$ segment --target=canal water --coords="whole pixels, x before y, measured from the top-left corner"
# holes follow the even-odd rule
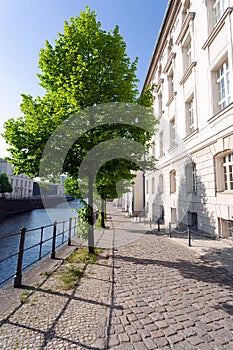
[[[71,217],[77,217],[77,213],[74,208],[81,208],[79,201],[75,201],[67,202],[60,204],[53,208],[42,209],[38,209],[23,213],[11,215],[0,222],[0,223],[0,260],[17,252],[19,248],[19,244],[20,234],[5,238],[1,238],[6,235],[15,233],[19,233],[21,228],[25,226],[27,230],[33,230],[25,233],[25,248],[30,247],[40,242],[41,234],[41,229],[35,230],[33,229],[53,224],[54,220],[61,223],[57,225],[58,234],[63,229],[68,230],[68,222],[64,226],[63,221],[67,220]],[[17,256],[15,256],[0,263],[0,283],[9,276],[15,274],[16,268]],[[38,246],[28,250],[24,253],[23,264],[23,268],[38,259],[39,255],[39,246]],[[51,250],[51,240],[50,240],[42,245],[42,256],[46,256]],[[43,241],[52,237],[53,227],[45,227],[43,233]],[[56,248],[62,244],[62,240],[67,241],[67,232],[65,236],[59,235],[56,241]],[[6,284],[0,284],[0,288]]]

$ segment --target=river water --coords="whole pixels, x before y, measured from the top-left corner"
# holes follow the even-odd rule
[[[64,227],[61,222],[70,219],[68,218],[77,216],[77,212],[73,210],[80,207],[80,204],[77,200],[60,204],[53,208],[42,209],[38,209],[23,213],[11,215],[0,222],[0,260],[17,252],[19,248],[19,243],[20,235],[18,234],[5,238],[1,238],[6,235],[20,232],[20,228],[24,227],[28,230],[34,229],[43,226],[50,225],[55,221],[60,222],[57,227],[59,233]],[[16,269],[17,255],[0,263],[0,283],[9,276],[15,273]],[[26,232],[25,239],[25,248],[32,246],[40,241],[41,233],[41,229]],[[39,255],[39,246],[29,250],[24,253],[23,266],[24,267],[38,259]],[[44,256],[51,251],[51,240],[50,240],[42,245],[42,256]],[[53,227],[51,226],[44,229],[43,236],[43,241],[52,237]],[[60,246],[62,243],[62,239],[67,240],[67,235],[66,233],[64,239],[61,234],[56,241],[56,246]],[[68,221],[65,225],[65,230],[68,229]],[[1,288],[5,283],[0,285]]]

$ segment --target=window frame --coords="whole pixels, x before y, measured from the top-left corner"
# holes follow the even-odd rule
[[[231,83],[230,78],[230,71],[228,59],[227,57],[223,62],[221,62],[217,69],[215,71],[216,90],[217,104],[217,111],[221,111],[227,107],[231,102],[231,95],[230,93],[231,89],[230,87]]]

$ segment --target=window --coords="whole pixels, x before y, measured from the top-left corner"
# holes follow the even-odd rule
[[[213,21],[214,25],[219,21],[223,14],[226,8],[226,0],[214,0],[213,3]]]
[[[147,179],[146,181],[146,194],[150,193],[149,192],[149,183]]]
[[[160,118],[162,115],[162,94],[159,94],[158,97],[158,117]]]
[[[164,155],[163,140],[163,132],[160,132],[159,135],[159,157],[162,157]]]
[[[224,179],[225,190],[232,191],[233,191],[233,153],[231,153],[227,155],[223,158]]]
[[[175,193],[176,191],[176,171],[174,170],[173,169],[170,173],[170,193]]]
[[[194,98],[192,97],[188,102],[187,101],[185,105],[186,115],[186,135],[190,135],[191,133],[195,131],[196,127],[195,125],[194,108]]]
[[[159,176],[159,193],[163,193],[163,176],[161,173]]]
[[[190,8],[190,0],[186,0],[183,7],[182,14],[182,21],[184,21],[189,12]]]
[[[225,107],[231,103],[230,86],[230,81],[229,68],[228,61],[224,61],[221,65],[216,72],[217,95],[217,101],[218,111],[220,111],[225,108]]]
[[[198,229],[198,216],[196,212],[188,212],[188,224],[194,228]]]
[[[187,165],[186,170],[186,182],[187,192],[189,193],[198,191],[197,190],[197,179],[196,168],[196,164],[194,163],[190,163],[192,164]]]
[[[176,144],[176,130],[175,117],[171,119],[170,122],[170,148],[174,147]]]
[[[173,94],[174,92],[174,75],[172,70],[168,76],[168,94],[170,98]]]
[[[155,179],[153,176],[152,181],[152,194],[156,193],[155,192]]]
[[[183,57],[184,67],[184,71],[185,73],[187,69],[188,69],[192,62],[192,50],[191,41],[191,37],[189,36],[186,41],[184,45],[183,46]]]

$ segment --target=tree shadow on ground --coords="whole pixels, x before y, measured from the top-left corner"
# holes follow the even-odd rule
[[[129,257],[120,255],[115,255],[115,259],[121,260],[136,264],[143,265],[151,265],[155,266],[168,268],[173,269],[177,269],[185,279],[192,279],[203,282],[207,284],[214,284],[222,287],[224,286],[232,290],[233,290],[233,276],[221,266],[209,266],[203,263],[201,259],[196,262],[189,261],[187,260],[181,259],[174,261],[169,261],[153,259],[146,259],[133,257]]]
[[[71,303],[76,301],[94,305],[98,305],[102,308],[106,308],[113,307],[111,308],[116,309],[120,308],[116,305],[112,306],[110,304],[86,298],[83,298],[75,295],[79,286],[80,285],[75,286],[72,290],[66,292],[59,290],[52,290],[49,288],[45,287],[45,282],[55,273],[56,273],[59,267],[55,268],[50,276],[45,278],[38,286],[30,285],[22,285],[21,290],[24,291],[28,291],[27,300],[28,307],[30,307],[30,299],[32,296],[36,298],[36,293],[42,293],[49,296],[61,297],[64,299],[64,303],[57,312],[52,322],[49,326],[44,329],[42,327],[38,327],[31,324],[25,324],[23,319],[22,323],[14,320],[14,317],[21,308],[26,306],[24,302],[24,304],[20,304],[10,313],[4,318],[0,321],[0,326],[8,324],[10,326],[17,327],[19,331],[25,329],[31,332],[42,336],[42,340],[39,349],[42,350],[46,348],[53,339],[56,339],[56,341],[61,341],[66,342],[69,346],[74,347],[91,350],[103,350],[105,347],[85,344],[83,341],[76,340],[71,337],[64,336],[57,334],[56,329],[59,322]],[[87,269],[85,265],[84,270]]]

